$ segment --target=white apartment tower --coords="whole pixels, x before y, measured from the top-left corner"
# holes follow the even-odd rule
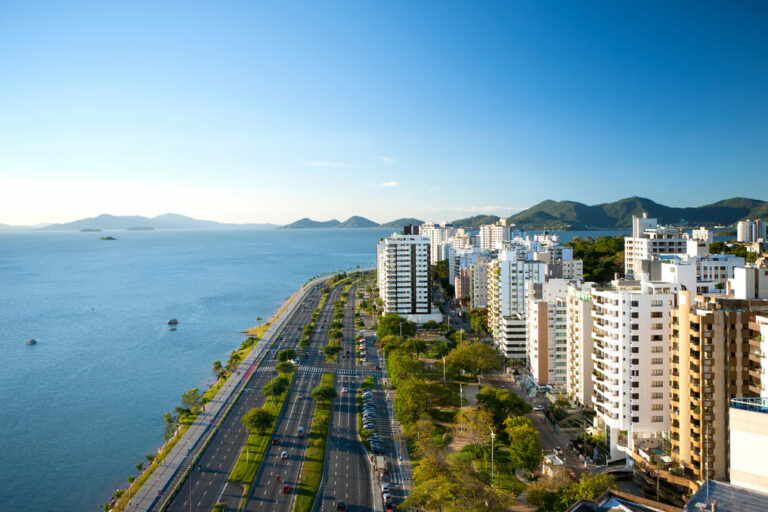
[[[636,443],[642,444],[642,439],[658,437],[669,430],[670,422],[669,406],[671,310],[674,306],[677,285],[668,283],[627,281],[614,281],[609,288],[597,288],[592,291],[593,349],[593,406],[597,413],[597,425],[605,430],[610,450],[609,460],[619,460],[625,457],[625,450],[632,450]],[[621,440],[619,434],[623,431],[627,432],[626,438]]]
[[[510,228],[506,224],[505,219],[500,219],[499,224],[489,225],[484,225],[480,226],[480,247],[483,249],[500,249],[504,241],[508,241],[510,238]]]
[[[652,259],[662,254],[685,254],[687,250],[687,239],[684,235],[682,229],[658,226],[657,219],[647,217],[646,213],[641,217],[633,216],[633,231],[631,237],[625,237],[625,274],[628,279],[639,279],[640,261]]]
[[[739,221],[737,224],[737,241],[742,242],[752,242],[766,239],[766,223],[760,220],[755,220],[753,221],[748,219],[743,221]]]
[[[470,309],[482,309],[488,307],[488,271],[489,267],[487,263],[477,263],[469,266],[469,271]]]
[[[421,318],[432,314],[429,285],[429,239],[420,236],[417,227],[405,226],[403,234],[394,233],[391,237],[383,239],[377,244],[377,277],[380,296],[383,300],[385,313],[393,312],[406,317],[410,320],[420,322]]]
[[[527,283],[526,350],[532,378],[540,386],[549,385],[556,389],[565,390],[567,379],[567,311],[566,298],[569,281],[562,279],[551,279],[542,283]]]
[[[525,339],[519,340],[516,333],[513,340],[506,335],[513,325],[515,330],[520,326],[512,320],[520,318],[524,330],[525,323],[524,319],[526,307],[525,294],[526,283],[541,283],[545,280],[546,270],[546,263],[537,261],[520,260],[514,251],[501,251],[498,259],[489,263],[488,278],[488,297],[489,327],[498,346],[504,346],[506,354],[514,354],[514,358],[526,358]],[[509,320],[505,321],[508,316]]]
[[[566,300],[567,306],[567,378],[566,387],[569,398],[584,407],[591,407],[593,390],[592,377],[593,364],[592,357],[593,344],[592,339],[592,293],[593,283],[585,283],[581,286],[574,284],[568,286]]]
[[[449,238],[453,235],[454,231],[452,226],[443,224],[443,225],[436,224],[432,222],[427,222],[418,227],[420,235],[429,239],[430,247],[430,263],[434,264],[441,260],[441,244],[448,241]]]

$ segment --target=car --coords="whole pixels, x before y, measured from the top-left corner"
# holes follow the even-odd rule
[[[273,438],[272,441],[272,445],[274,446],[278,446],[279,444],[279,438]]]
[[[342,393],[346,393],[348,392],[348,388],[347,387],[343,387],[341,391]]]
[[[561,447],[559,446],[555,446],[554,449],[555,454],[560,455],[562,455],[563,451]]]
[[[284,494],[289,494],[290,492],[290,487],[288,484],[284,484],[282,487],[281,492]]]
[[[381,368],[381,367],[378,363],[375,367],[376,370],[380,370]]]
[[[303,399],[305,398],[305,394],[303,393],[299,393],[298,397],[299,399]]]
[[[281,452],[280,457],[282,459],[288,459],[288,452],[284,450],[284,451]]]
[[[391,504],[391,494],[389,493],[383,493],[383,495],[382,495],[386,504]]]
[[[542,411],[544,410],[544,406],[539,404],[540,405],[536,405],[533,407],[533,411]]]
[[[304,435],[304,427],[298,427],[297,431],[298,437],[302,438]]]
[[[381,484],[381,489],[382,493],[389,493],[389,488],[388,484]]]
[[[337,500],[336,503],[336,509],[337,511],[341,511],[346,510],[346,506],[344,501],[342,500]]]

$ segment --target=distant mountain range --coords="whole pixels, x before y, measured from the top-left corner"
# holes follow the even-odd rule
[[[631,228],[632,216],[647,213],[649,217],[657,218],[661,224],[684,225],[699,226],[729,225],[747,218],[768,218],[768,202],[759,200],[744,198],[733,198],[702,206],[681,208],[662,205],[646,198],[630,197],[613,202],[590,206],[579,202],[547,200],[506,219],[524,229],[546,229],[569,230],[598,229],[618,229]]]
[[[304,218],[287,225],[281,226],[280,229],[308,229],[331,228],[376,228],[380,227],[393,228],[398,228],[408,224],[421,225],[423,221],[411,218],[403,218],[383,224],[379,224],[366,218],[359,216],[353,216],[342,222],[335,219],[327,221],[316,221],[308,218]]]
[[[96,217],[82,219],[67,223],[61,223],[53,224],[42,227],[29,227],[25,229],[36,229],[49,231],[88,230],[117,230],[143,228],[166,229],[206,229],[229,228],[271,229],[278,226],[271,224],[230,224],[192,218],[177,214],[170,213],[151,218],[142,216],[116,216],[108,214],[103,214]],[[24,229],[0,224],[0,229]]]

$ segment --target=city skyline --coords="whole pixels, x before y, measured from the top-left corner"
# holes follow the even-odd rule
[[[765,118],[768,111],[765,22],[768,11],[758,2],[732,5],[684,2],[667,5],[492,3],[479,10],[470,5],[437,3],[372,5],[332,3],[320,12],[309,3],[286,5],[234,3],[225,8],[177,2],[165,4],[46,4],[5,6],[0,33],[0,52],[8,80],[0,82],[3,110],[0,127],[0,223],[19,225],[67,221],[104,214],[154,216],[169,212],[225,222],[286,224],[304,216],[320,220],[360,215],[383,223],[398,217],[445,220],[480,214],[511,215],[546,199],[601,203],[635,195],[678,206],[698,206],[736,195],[767,199],[744,191],[768,186]]]

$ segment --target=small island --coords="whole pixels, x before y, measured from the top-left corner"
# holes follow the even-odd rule
[[[101,232],[102,230],[98,228],[84,228],[79,230],[81,231],[79,232]]]
[[[100,240],[109,241],[117,240],[117,239],[111,236],[107,236],[105,237],[101,237]]]
[[[147,226],[139,226],[135,227],[131,227],[127,228],[127,231],[151,231],[155,229],[155,228]]]
[[[28,345],[35,345],[37,344],[37,340],[35,339],[30,339],[26,341],[27,346]]]

